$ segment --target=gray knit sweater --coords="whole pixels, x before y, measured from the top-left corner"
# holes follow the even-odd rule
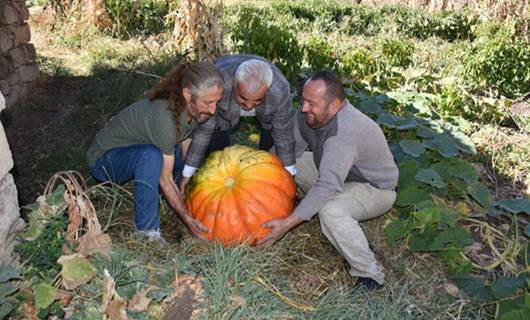
[[[398,178],[398,170],[383,133],[379,126],[374,121],[351,105],[348,100],[344,100],[343,107],[324,127],[313,129],[306,124],[305,115],[299,111],[295,116],[294,123],[296,146],[296,156],[300,157],[307,147],[313,152],[314,161],[319,171],[319,177],[316,183],[309,191],[306,196],[295,209],[294,214],[304,220],[310,220],[338,192],[343,190],[345,182],[366,182],[380,189],[391,190],[396,187]]]

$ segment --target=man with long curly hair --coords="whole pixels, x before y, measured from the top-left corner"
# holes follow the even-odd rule
[[[132,104],[121,111],[108,122],[97,134],[87,153],[90,172],[98,181],[110,181],[121,184],[134,179],[135,187],[135,225],[138,233],[150,239],[161,239],[158,206],[159,186],[172,208],[195,236],[199,237],[206,228],[191,216],[176,185],[174,177],[180,173],[175,171],[175,152],[179,152],[179,145],[190,136],[196,128],[209,122],[215,122],[214,114],[223,91],[223,82],[218,69],[211,63],[202,62],[198,63],[180,63],[175,67],[156,85],[148,92],[148,98]]]

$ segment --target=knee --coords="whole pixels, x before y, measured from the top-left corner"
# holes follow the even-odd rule
[[[320,211],[319,216],[321,223],[327,226],[332,226],[337,224],[341,224],[344,219],[351,218],[345,210],[340,209],[342,208],[334,207],[325,207]]]
[[[140,166],[144,168],[147,167],[152,168],[153,171],[160,173],[162,169],[163,163],[163,156],[161,150],[157,147],[153,145],[145,145],[141,150],[138,158],[141,165]]]

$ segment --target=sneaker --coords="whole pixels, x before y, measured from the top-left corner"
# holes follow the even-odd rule
[[[355,283],[354,288],[363,288],[369,290],[377,290],[383,287],[384,286],[380,284],[374,280],[370,278],[368,278],[358,277],[356,284]]]
[[[151,230],[138,230],[134,232],[133,237],[134,238],[139,241],[144,241],[146,240],[153,243],[158,244],[166,245],[168,244],[166,240],[162,237],[159,229],[153,229]]]

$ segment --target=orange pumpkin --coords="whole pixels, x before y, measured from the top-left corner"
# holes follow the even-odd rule
[[[262,226],[267,221],[288,217],[292,211],[296,192],[296,188],[293,178],[284,168],[280,159],[273,154],[245,146],[235,145],[213,153],[206,159],[205,163],[195,174],[189,184],[187,196],[187,205],[194,217],[202,222],[210,230],[205,235],[207,239],[218,241],[226,245],[238,243],[248,243],[252,245],[259,239],[265,236],[271,230]]]

